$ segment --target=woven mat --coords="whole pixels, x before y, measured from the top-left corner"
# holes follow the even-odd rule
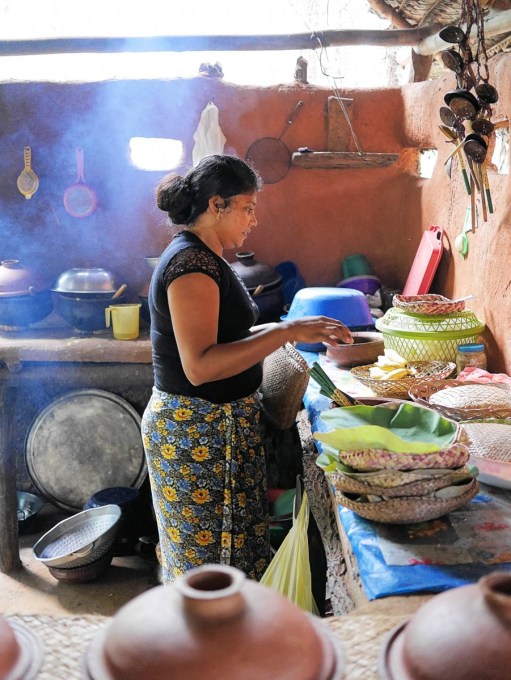
[[[6,619],[21,624],[30,630],[35,635],[42,645],[42,665],[36,680],[83,680],[82,665],[85,651],[89,643],[94,636],[110,619],[105,616],[68,617],[44,615],[6,615]]]
[[[30,629],[42,644],[43,650],[43,662],[36,680],[83,680],[82,669],[84,654],[91,639],[110,619],[104,616],[62,617],[43,615],[6,615],[7,620],[14,621]],[[402,617],[377,614],[375,615],[355,615],[339,617],[331,617],[324,620],[334,634],[340,638],[343,644],[347,662],[345,680],[378,680],[377,664],[381,646],[387,632],[402,621]]]
[[[388,632],[403,621],[403,616],[389,616],[381,614],[373,615],[352,615],[340,617],[335,617],[324,619],[329,627],[343,642],[346,658],[346,673],[345,680],[378,680],[378,660],[382,645]]]

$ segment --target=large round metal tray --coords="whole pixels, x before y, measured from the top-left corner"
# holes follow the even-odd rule
[[[94,389],[85,389],[67,393],[49,404],[35,419],[28,433],[26,444],[26,461],[29,474],[37,490],[51,503],[68,512],[81,511],[86,500],[102,489],[119,486],[139,488],[145,479],[147,471],[140,428],[141,418],[134,408],[125,400],[110,392]]]

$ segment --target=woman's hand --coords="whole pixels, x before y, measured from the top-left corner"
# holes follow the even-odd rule
[[[312,344],[321,342],[330,345],[335,345],[340,342],[350,344],[354,342],[353,337],[349,329],[341,322],[331,318],[323,316],[313,316],[300,318],[289,321],[284,321],[281,325],[287,326],[290,332],[291,342],[310,343]]]

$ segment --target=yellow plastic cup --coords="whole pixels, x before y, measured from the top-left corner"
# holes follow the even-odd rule
[[[139,335],[139,324],[141,303],[111,305],[105,309],[105,321],[106,327],[112,326],[114,339],[129,340],[136,339]]]

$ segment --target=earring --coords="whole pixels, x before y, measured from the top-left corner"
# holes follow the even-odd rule
[[[221,215],[220,211],[217,211],[216,216],[216,220],[219,221],[221,217]]]

